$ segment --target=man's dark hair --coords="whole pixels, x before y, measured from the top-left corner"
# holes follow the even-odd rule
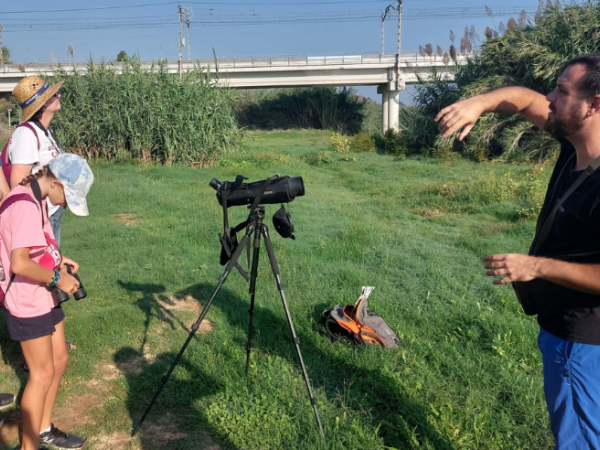
[[[567,64],[567,68],[573,65],[580,64],[585,66],[586,70],[585,74],[576,86],[578,94],[581,99],[593,97],[594,96],[600,94],[600,53],[591,53],[587,54],[581,55],[571,59]]]

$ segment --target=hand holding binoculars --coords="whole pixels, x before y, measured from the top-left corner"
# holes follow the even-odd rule
[[[70,295],[61,290],[57,287],[51,287],[51,293],[52,297],[56,304],[59,304],[67,301],[70,299]],[[87,294],[79,277],[76,273],[72,273],[71,265],[66,265],[67,272],[78,280],[80,284],[79,289],[72,295],[76,300],[80,300],[86,297]]]

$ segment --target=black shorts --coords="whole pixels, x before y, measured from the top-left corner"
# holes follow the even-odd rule
[[[48,313],[40,316],[28,318],[21,318],[11,315],[9,311],[5,308],[5,315],[9,334],[12,340],[19,341],[24,341],[50,335],[56,331],[55,326],[65,319],[65,315],[61,307],[57,306]]]

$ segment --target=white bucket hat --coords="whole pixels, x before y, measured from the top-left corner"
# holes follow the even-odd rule
[[[54,176],[63,184],[66,199],[69,209],[77,216],[89,216],[86,198],[94,179],[93,174],[86,160],[80,156],[68,153],[62,153],[49,162],[49,167]]]

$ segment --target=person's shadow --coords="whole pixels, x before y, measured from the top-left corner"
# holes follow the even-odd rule
[[[326,409],[319,397],[326,396],[329,403],[337,403],[336,407],[365,411],[374,428],[378,427],[378,436],[382,437],[386,447],[400,449],[414,446],[416,442],[426,448],[447,449],[452,448],[428,422],[426,409],[408,399],[394,378],[377,369],[362,365],[361,352],[380,352],[380,360],[385,360],[385,352],[390,350],[372,348],[351,350],[341,344],[332,344],[316,324],[312,328],[303,326],[296,329],[303,358],[308,371],[313,392],[319,401],[319,409],[326,436],[335,434],[336,424],[324,414]],[[189,374],[193,381],[170,378],[146,421],[153,423],[170,411],[181,410],[181,405],[188,405],[204,430],[228,446],[232,446],[227,438],[209,426],[201,403],[193,410],[195,401],[224,388],[214,379],[187,360],[184,354],[178,365]],[[255,309],[252,351],[278,356],[293,363],[301,374],[290,329],[283,308],[277,313],[257,305]],[[127,375],[130,391],[128,403],[132,420],[136,424],[161,382],[161,377],[165,375],[175,359],[175,354],[163,355],[153,364],[147,366],[143,373],[135,376]],[[246,340],[240,337],[247,333],[249,299],[243,299],[223,287],[211,307],[217,308],[231,326],[240,329],[230,340],[239,348],[239,353],[232,357],[224,348],[223,353],[233,359],[239,376],[243,376]],[[120,283],[125,288],[143,294],[137,304],[148,314],[148,324],[151,317],[163,318],[172,326],[184,326],[169,311],[165,311],[159,301],[163,295],[162,286],[150,285],[142,286],[129,283]],[[192,297],[204,305],[215,289],[215,285],[197,284],[176,293],[175,297]],[[121,349],[115,356],[115,362],[138,358],[141,354],[131,349]],[[251,390],[254,377],[260,377],[260,368],[254,364],[255,359],[251,357],[251,368],[248,381]],[[311,311],[315,323],[319,323],[321,310],[315,305]],[[322,448],[318,431],[309,439],[315,439],[315,448]],[[154,448],[151,438],[143,438],[144,449]],[[201,344],[193,343],[186,351]],[[308,405],[308,393],[305,389],[306,401]],[[299,405],[295,404],[290,408],[297,409]],[[348,350],[353,356],[348,358]],[[144,423],[142,430],[149,425]],[[316,420],[312,417],[316,429]]]
[[[15,395],[16,401],[14,405],[0,412],[0,420],[4,423],[0,429],[0,450],[8,449],[14,447],[15,443],[19,441],[21,421],[20,418],[20,409],[16,406],[20,403],[20,399],[28,379],[28,374],[24,369],[24,358],[18,343],[12,340],[9,335],[4,314],[4,309],[0,309],[0,350],[2,354],[2,360],[3,367],[0,369],[0,373],[7,373],[11,371],[15,373],[19,380],[20,386],[12,391],[5,389],[6,393],[10,393]]]
[[[136,304],[146,315],[144,335],[139,351],[129,346],[120,349],[112,356],[116,366],[127,380],[128,391],[126,402],[134,428],[138,424],[157,390],[162,387],[162,391],[137,433],[143,450],[161,450],[189,448],[200,448],[208,450],[221,450],[221,443],[227,448],[235,449],[234,445],[223,435],[209,424],[204,408],[198,407],[197,403],[202,404],[202,398],[207,397],[224,388],[219,382],[183,355],[179,360],[173,372],[171,381],[166,383],[165,375],[177,357],[177,353],[163,353],[151,358],[144,352],[148,350],[147,340],[153,318],[162,324],[166,323],[172,329],[180,328],[186,331],[190,331],[178,316],[164,305],[171,300],[165,295],[165,288],[161,285],[118,281],[121,287],[141,295]]]

